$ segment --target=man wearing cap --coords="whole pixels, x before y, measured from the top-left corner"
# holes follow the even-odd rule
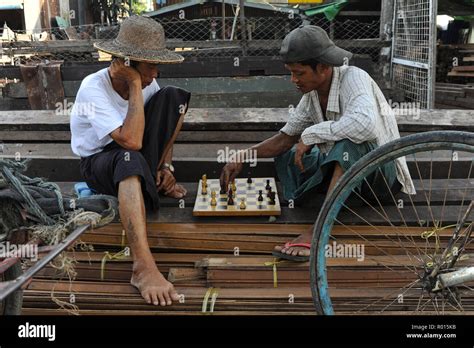
[[[182,63],[182,56],[166,50],[164,31],[161,25],[148,17],[133,16],[123,21],[116,40],[95,43],[98,49],[114,56],[111,66],[86,77],[80,86],[71,115],[71,145],[74,153],[81,157],[80,170],[89,187],[99,193],[118,196],[120,218],[130,246],[134,262],[131,281],[148,303],[168,305],[179,298],[171,283],[166,280],[158,269],[147,242],[146,219],[146,209],[157,210],[159,202],[158,191],[175,198],[182,198],[187,191],[175,181],[172,160],[173,144],[180,130],[189,103],[190,95],[187,91],[173,87],[160,88],[155,80],[158,75],[158,64]]]
[[[291,73],[291,80],[303,95],[296,108],[290,109],[288,122],[276,135],[242,152],[237,158],[244,158],[245,154],[257,152],[257,158],[275,158],[275,164],[282,187],[284,198],[300,204],[306,204],[319,199],[318,194],[328,195],[338,180],[349,167],[366,154],[381,145],[400,137],[394,114],[380,89],[370,76],[364,71],[347,63],[353,54],[336,46],[322,28],[310,25],[297,28],[288,34],[283,41],[280,52],[286,67]],[[371,186],[379,194],[388,193],[387,185],[394,194],[400,190],[411,195],[415,192],[405,159],[401,158],[380,168],[383,174],[372,178]],[[308,261],[312,232],[312,228],[305,233],[282,246],[276,246],[273,255],[278,257],[296,261]],[[221,185],[224,189],[243,170],[243,163],[234,162],[226,165],[221,172]]]

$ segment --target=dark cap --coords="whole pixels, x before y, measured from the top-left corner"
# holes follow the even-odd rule
[[[333,66],[342,66],[345,62],[345,58],[350,59],[353,54],[335,45],[333,41],[328,36],[326,32],[320,27],[312,25],[308,25],[306,26],[300,26],[289,33],[284,39],[281,46],[280,53],[285,63],[295,63],[310,59],[314,59],[321,63],[327,64]]]

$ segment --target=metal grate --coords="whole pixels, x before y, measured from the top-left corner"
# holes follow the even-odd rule
[[[246,17],[247,37],[247,42],[242,42],[242,30],[238,16],[225,18],[225,29],[221,17],[211,17],[191,20],[174,18],[167,18],[157,19],[164,27],[167,40],[167,44],[170,49],[176,49],[182,56],[197,58],[255,56],[278,57],[282,40],[289,32],[303,23],[303,19],[299,14],[286,13],[282,11],[274,11],[269,17]],[[19,64],[27,61],[50,60],[62,60],[66,63],[81,62],[95,62],[99,60],[108,60],[107,56],[99,55],[93,47],[94,41],[115,38],[119,30],[119,26],[86,25],[78,27],[70,27],[66,29],[55,28],[27,34],[23,32],[15,32],[15,37],[3,42],[3,54],[2,63],[7,64]],[[365,22],[357,20],[335,20],[331,23],[323,16],[316,16],[308,19],[311,24],[320,26],[327,31],[337,44],[356,54],[369,55],[374,61],[378,60],[380,48],[379,32],[380,20]]]
[[[395,0],[394,23],[393,54],[392,60],[393,66],[393,78],[394,84],[405,92],[405,100],[412,102],[417,102],[423,108],[432,108],[434,103],[434,76],[435,58],[434,53],[435,49],[436,29],[435,25],[436,21],[436,0]]]

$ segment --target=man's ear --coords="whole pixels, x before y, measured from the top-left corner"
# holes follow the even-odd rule
[[[322,63],[318,63],[318,64],[316,68],[316,72],[319,74],[327,74],[331,67],[332,66]]]

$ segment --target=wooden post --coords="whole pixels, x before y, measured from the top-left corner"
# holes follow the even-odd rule
[[[226,38],[226,33],[225,35],[226,30],[225,21],[225,0],[222,0],[222,40],[225,40]]]
[[[240,8],[240,15],[241,35],[241,42],[243,51],[243,55],[246,56],[247,54],[247,32],[245,14],[245,0],[239,0]]]
[[[393,38],[393,32],[394,6],[396,0],[382,0],[381,6],[380,21],[380,41],[391,41]],[[391,86],[391,52],[392,48],[387,47],[380,50],[380,57],[379,66],[382,78],[381,81],[384,84],[380,86],[387,88]]]
[[[330,21],[329,26],[329,36],[331,40],[334,40],[335,34],[335,25],[334,20],[332,21]]]
[[[393,27],[394,5],[395,0],[382,0],[381,6],[380,27],[380,39],[384,41],[386,40],[390,40],[392,35],[393,30],[392,25]]]

